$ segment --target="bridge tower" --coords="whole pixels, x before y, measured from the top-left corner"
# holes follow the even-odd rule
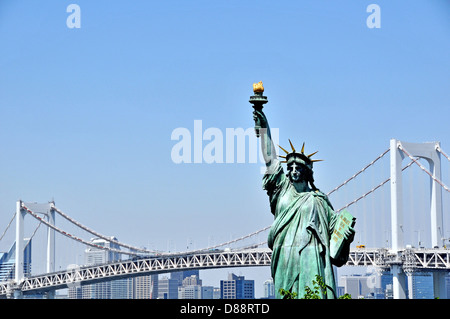
[[[15,256],[15,281],[18,285],[24,277],[24,254],[23,256],[24,248],[24,218],[26,213],[22,207],[22,203],[19,199],[16,204],[16,232],[15,249],[16,247]],[[21,298],[21,290],[14,290],[14,298]]]
[[[402,176],[402,161],[404,157],[409,155],[426,159],[430,167],[430,171],[435,179],[441,180],[441,168],[440,153],[438,152],[439,142],[419,143],[409,143],[400,141],[395,139],[391,139],[390,144],[391,205],[392,251],[397,254],[404,249],[403,233]],[[439,184],[432,178],[430,191],[431,203],[430,207],[431,229],[431,238],[432,248],[442,246],[443,234],[442,190]],[[393,264],[391,269],[393,274],[393,289],[394,299],[406,299],[406,278],[405,273],[401,268],[401,264]],[[445,290],[444,274],[439,272],[433,272],[434,292],[436,297],[444,296]]]
[[[17,285],[23,280],[24,276],[24,220],[26,212],[22,205],[23,202],[20,200],[16,202],[16,235],[15,268],[15,281]],[[55,230],[48,227],[47,232],[47,265],[46,269],[48,273],[55,271]],[[49,202],[48,204],[26,203],[27,207],[37,207],[36,211],[42,212],[47,217],[49,224],[54,225],[55,223],[55,217],[54,202]],[[14,298],[21,298],[21,291],[17,289],[14,293]],[[52,291],[47,294],[47,298],[54,298],[54,291]]]

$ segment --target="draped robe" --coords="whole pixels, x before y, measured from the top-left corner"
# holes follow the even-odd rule
[[[299,299],[304,296],[306,286],[313,288],[316,275],[320,275],[327,286],[327,292],[324,296],[320,291],[321,298],[336,299],[335,279],[333,269],[333,265],[339,266],[344,265],[348,257],[349,247],[343,249],[340,256],[335,260],[330,257],[330,239],[337,217],[326,195],[318,191],[297,192],[294,186],[284,173],[279,161],[275,161],[263,177],[263,187],[267,192],[270,201],[271,211],[274,215],[274,220],[268,236],[268,244],[272,252],[271,272],[274,282],[277,298],[281,297],[278,292],[280,288],[297,293]]]

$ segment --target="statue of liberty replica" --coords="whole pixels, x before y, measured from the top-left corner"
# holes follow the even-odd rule
[[[305,287],[313,288],[317,275],[321,277],[326,288],[319,292],[321,299],[336,299],[336,285],[333,266],[340,267],[347,262],[350,248],[350,244],[353,240],[355,232],[353,228],[356,219],[345,211],[337,214],[334,210],[327,196],[315,187],[313,175],[313,163],[319,161],[310,158],[318,152],[306,155],[304,142],[299,153],[289,139],[292,152],[280,147],[285,154],[280,156],[283,160],[279,160],[272,140],[268,121],[262,109],[268,99],[261,94],[265,91],[261,82],[253,85],[254,95],[250,97],[250,101],[253,105],[256,135],[261,138],[262,153],[266,164],[266,171],[263,177],[263,188],[268,194],[271,212],[275,217],[268,236],[268,246],[272,250],[271,271],[274,282],[277,298],[281,298],[280,290],[288,291],[297,298],[304,298],[306,293]],[[287,172],[282,168],[282,163],[286,164]]]

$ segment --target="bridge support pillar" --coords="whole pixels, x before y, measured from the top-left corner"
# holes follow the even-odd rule
[[[447,272],[440,272],[437,271],[432,273],[433,279],[434,295],[435,299],[436,297],[440,299],[445,298],[446,298],[445,276],[447,275]]]
[[[13,294],[14,299],[21,299],[23,298],[23,294],[21,290],[18,289],[14,291]]]
[[[15,251],[15,283],[18,284],[21,282],[24,277],[24,221],[25,213],[22,207],[22,201],[18,200],[16,204],[16,228]]]
[[[404,156],[398,147],[399,141],[392,139],[390,142],[390,154],[391,158],[390,171],[391,197],[391,216],[392,238],[392,249],[394,253],[397,253],[404,248],[403,237],[403,220],[402,177],[402,161]]]
[[[47,272],[50,273],[55,271],[55,230],[48,227],[47,234]],[[55,210],[53,209],[54,205],[53,201],[51,204],[50,202],[50,208],[47,215],[48,217],[48,221],[51,225],[55,225]]]
[[[413,292],[414,292],[412,288],[413,286],[413,273],[414,272],[410,271],[406,273],[407,280],[408,294],[408,299],[414,299]]]
[[[406,276],[401,267],[401,265],[393,265],[391,266],[391,270],[393,277],[393,298],[396,299],[407,299],[407,294],[406,296],[407,289],[406,282],[407,284],[406,277]]]

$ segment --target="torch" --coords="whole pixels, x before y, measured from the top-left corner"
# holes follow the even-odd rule
[[[253,89],[254,95],[250,96],[250,100],[249,101],[252,105],[254,109],[260,111],[263,109],[263,105],[267,103],[268,101],[267,97],[263,95],[264,89],[262,81],[258,82],[260,83],[254,83],[253,85]],[[255,128],[256,136],[260,138],[260,131],[259,131],[261,127],[258,119],[256,120],[255,121]]]

